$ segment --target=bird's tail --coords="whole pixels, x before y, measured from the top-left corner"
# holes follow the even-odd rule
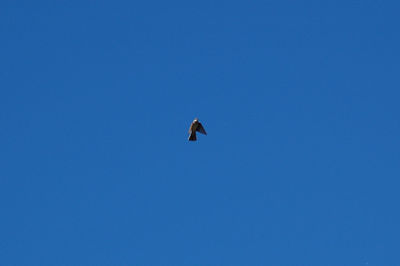
[[[196,141],[197,137],[196,139],[196,133],[194,132],[192,132],[189,137],[189,141]]]

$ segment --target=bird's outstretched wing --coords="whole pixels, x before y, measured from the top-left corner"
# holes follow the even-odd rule
[[[201,133],[207,135],[207,134],[204,128],[200,122],[199,121],[198,126],[196,130]]]

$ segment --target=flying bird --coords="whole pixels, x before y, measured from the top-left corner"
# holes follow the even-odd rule
[[[207,135],[207,134],[204,128],[200,122],[199,122],[197,118],[195,118],[191,124],[189,130],[189,141],[195,141],[197,140],[196,135],[196,131],[197,131],[203,134]]]

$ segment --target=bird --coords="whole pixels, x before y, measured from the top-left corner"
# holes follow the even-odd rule
[[[198,118],[195,118],[191,124],[189,130],[189,136],[188,140],[191,141],[195,141],[197,140],[196,135],[196,131],[197,131],[203,134],[207,135],[207,134],[204,128],[200,122],[199,123]]]

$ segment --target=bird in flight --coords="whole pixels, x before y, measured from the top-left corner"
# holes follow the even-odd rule
[[[196,135],[196,131],[197,131],[203,134],[207,135],[207,134],[204,128],[200,122],[199,122],[197,118],[195,118],[191,124],[189,130],[189,141],[195,141],[197,140]]]

